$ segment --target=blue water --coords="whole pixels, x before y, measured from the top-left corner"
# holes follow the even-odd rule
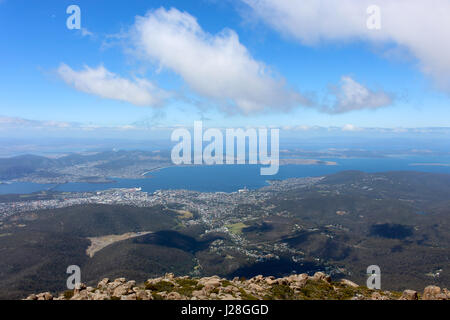
[[[31,193],[43,190],[50,190],[69,192],[98,191],[113,188],[124,188],[141,187],[143,191],[150,192],[167,189],[186,189],[207,192],[232,192],[243,188],[256,189],[267,185],[267,179],[283,179],[299,177],[321,176],[347,170],[358,170],[368,172],[378,172],[404,170],[443,173],[450,174],[450,166],[411,166],[412,163],[450,163],[450,158],[414,157],[402,158],[358,159],[327,159],[325,160],[338,162],[338,166],[308,165],[291,165],[281,166],[278,174],[273,176],[260,176],[260,166],[252,165],[226,165],[206,166],[172,167],[153,172],[144,179],[115,179],[115,183],[100,184],[78,183],[70,183],[62,185],[54,185],[27,183],[0,184],[0,194],[22,194]]]

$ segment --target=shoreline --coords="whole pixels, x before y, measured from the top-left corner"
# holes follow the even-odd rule
[[[175,167],[175,165],[166,165],[168,166],[164,166],[151,169],[141,174],[140,176],[144,177],[148,174],[152,172],[156,172],[161,170],[173,167]]]
[[[106,190],[117,187],[119,188],[121,184],[126,183],[127,187],[135,181],[137,185],[141,182],[146,184],[145,180],[154,178],[158,179],[150,173],[176,167],[184,168],[189,167],[198,167],[207,168],[217,167],[245,166],[249,167],[250,165],[227,164],[221,165],[192,165],[168,165],[156,167],[139,174],[128,177],[107,177],[109,178],[100,177],[96,180],[91,178],[87,180],[54,182],[50,181],[46,182],[42,181],[28,181],[20,179],[16,179],[9,181],[0,181],[0,195],[27,194],[39,193],[45,191],[52,192],[60,186],[73,184],[76,190],[76,184],[91,186],[91,189],[95,189],[97,184],[99,187],[98,191]],[[275,176],[264,179],[264,186],[270,185],[269,180],[280,180],[299,177],[315,177],[342,171],[350,170],[341,164],[328,161],[321,160],[310,163],[311,160],[302,160],[303,163],[287,163],[281,159],[280,167],[293,167],[294,172],[298,167],[301,172],[306,171],[305,175],[284,174],[279,177]],[[413,171],[445,174],[450,174],[446,169],[450,166],[437,166],[441,163],[431,163],[422,167],[424,169],[417,168]],[[393,169],[391,168],[387,171],[410,171],[411,164],[407,163],[401,168]],[[372,172],[370,166],[363,169],[353,169],[364,172]],[[163,187],[166,189],[186,189],[186,187],[178,187],[174,185],[170,187]],[[439,171],[435,170],[426,170],[426,168],[443,168]],[[252,182],[256,179],[249,176]],[[324,173],[318,168],[323,167]],[[243,182],[242,186],[246,186],[246,182]],[[84,192],[82,191],[68,191],[71,192]],[[251,165],[254,167],[264,165]],[[236,186],[236,191],[241,188]],[[328,168],[337,168],[331,169],[332,173]],[[196,190],[193,186],[191,189]],[[219,176],[221,171],[223,170],[219,170]],[[154,183],[158,184],[158,180]]]

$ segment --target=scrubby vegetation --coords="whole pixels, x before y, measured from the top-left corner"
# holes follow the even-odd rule
[[[403,293],[374,290],[359,286],[349,280],[337,281],[332,281],[330,277],[323,273],[319,272],[311,276],[304,274],[280,278],[258,276],[248,280],[244,280],[236,278],[230,281],[216,276],[202,278],[176,277],[172,274],[167,274],[163,277],[147,280],[143,286],[137,285],[135,281],[127,281],[122,277],[111,282],[108,278],[100,281],[95,289],[81,284],[73,291],[64,293],[54,298],[49,292],[29,296],[27,300],[156,300],[399,300],[416,300],[420,297],[416,291],[407,290]],[[450,291],[429,285],[420,296],[428,300],[450,300]]]

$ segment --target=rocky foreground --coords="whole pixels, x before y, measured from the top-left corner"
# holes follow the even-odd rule
[[[405,290],[404,293],[373,290],[358,285],[348,280],[332,281],[331,277],[319,272],[311,277],[306,274],[292,275],[288,277],[280,278],[257,276],[249,280],[236,278],[232,280],[222,279],[216,276],[200,278],[176,277],[172,274],[167,274],[163,277],[147,280],[143,285],[137,285],[135,281],[127,281],[124,277],[114,280],[104,279],[98,283],[97,287],[88,287],[83,284],[79,284],[76,289],[64,292],[58,296],[53,296],[50,292],[29,295],[26,300],[420,300],[450,300],[450,291],[434,286],[429,286],[421,293],[411,290]]]

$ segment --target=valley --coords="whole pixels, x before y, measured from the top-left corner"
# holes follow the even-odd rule
[[[348,171],[316,178],[298,178],[271,181],[270,185],[259,189],[228,193],[220,192],[200,192],[184,190],[163,190],[148,194],[139,190],[113,190],[103,193],[47,194],[59,203],[58,207],[42,209],[33,207],[4,216],[0,223],[0,253],[7,258],[0,262],[0,290],[5,298],[20,298],[28,293],[46,290],[61,291],[65,284],[67,265],[81,266],[83,282],[89,283],[104,277],[125,277],[144,281],[148,278],[160,276],[168,272],[195,277],[216,275],[231,278],[236,276],[249,278],[258,275],[282,277],[294,273],[314,273],[322,270],[336,278],[346,278],[359,283],[365,283],[367,266],[374,264],[379,265],[383,276],[383,290],[419,289],[430,284],[450,286],[450,221],[448,196],[450,192],[450,175],[410,172],[391,172],[370,174],[357,171]],[[23,198],[11,197],[5,205],[13,206],[16,200],[23,204]],[[45,201],[36,194],[27,201]],[[106,202],[105,197],[117,197],[120,201]]]

